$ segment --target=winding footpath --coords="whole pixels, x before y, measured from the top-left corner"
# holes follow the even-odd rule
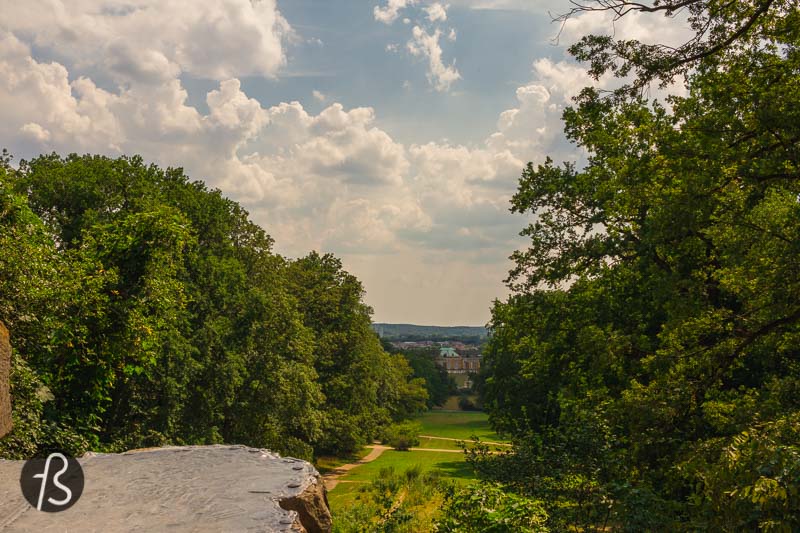
[[[349,471],[361,465],[375,460],[385,451],[392,448],[388,446],[380,445],[368,445],[367,448],[371,448],[371,451],[364,457],[356,462],[343,465],[340,466],[330,472],[323,475],[322,479],[325,486],[328,491],[332,490],[337,486],[340,481],[339,478]]]

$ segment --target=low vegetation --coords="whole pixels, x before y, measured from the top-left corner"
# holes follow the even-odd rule
[[[440,480],[435,473],[425,472],[420,467],[413,467],[399,472],[391,467],[383,467],[371,482],[358,486],[354,491],[350,504],[335,512],[333,532],[338,533],[415,533],[434,530],[434,518],[444,498],[439,486]]]

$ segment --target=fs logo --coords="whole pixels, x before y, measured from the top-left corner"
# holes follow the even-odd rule
[[[84,486],[84,475],[80,465],[76,459],[67,457],[60,453],[52,453],[45,459],[39,458],[28,460],[23,467],[20,479],[20,483],[23,495],[29,503],[39,511],[56,512],[65,510],[72,506],[81,496]]]

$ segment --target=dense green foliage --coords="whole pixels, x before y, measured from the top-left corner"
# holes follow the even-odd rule
[[[588,36],[571,49],[579,59],[590,61],[594,73],[636,74],[636,80],[610,95],[586,88],[564,116],[568,136],[588,152],[588,164],[581,170],[570,164],[527,165],[512,203],[514,211],[536,216],[523,232],[531,246],[514,254],[516,265],[507,281],[514,294],[494,307],[482,389],[495,428],[515,435],[519,444],[512,453],[493,456],[477,453],[471,458],[481,473],[545,504],[555,529],[790,531],[800,529],[800,10],[796,2],[759,0],[736,2],[665,0],[649,6],[621,1],[599,2],[597,9],[615,8],[619,15],[643,9],[672,15],[684,6],[698,35],[683,47],[671,48]],[[648,82],[670,80],[684,75],[689,94],[659,103],[641,97]]]
[[[445,503],[438,517],[435,531],[443,533],[457,533],[467,531],[478,531],[482,533],[544,533],[549,531],[546,525],[548,516],[541,503],[512,493],[490,484],[477,484],[465,488],[447,487],[445,491]]]
[[[444,405],[450,396],[458,392],[457,385],[446,369],[435,363],[435,358],[439,353],[439,349],[435,346],[427,348],[407,348],[401,351],[395,348],[387,341],[382,339],[382,344],[385,350],[390,353],[400,353],[408,362],[413,371],[413,377],[422,379],[428,395],[426,403],[428,408]]]
[[[198,182],[190,182],[180,169],[160,169],[134,158],[42,156],[13,168],[4,154],[0,172],[0,319],[10,328],[14,350],[12,384],[15,430],[0,443],[3,456],[23,457],[55,447],[77,453],[88,448],[110,450],[167,444],[237,442],[309,458],[314,452],[340,453],[354,450],[373,438],[381,426],[423,410],[428,395],[404,358],[386,353],[370,327],[370,310],[363,302],[363,287],[333,256],[314,254],[292,262],[272,252],[272,240],[239,205]]]

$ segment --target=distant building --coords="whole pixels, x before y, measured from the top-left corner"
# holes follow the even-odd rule
[[[462,355],[457,352],[455,348],[447,346],[441,346],[439,355],[435,360],[436,364],[444,368],[450,374],[462,374],[477,373],[480,369],[480,362],[481,358],[479,354]]]
[[[458,354],[454,348],[447,346],[443,346],[440,348],[440,352],[439,357],[444,358],[454,357],[458,357]]]

